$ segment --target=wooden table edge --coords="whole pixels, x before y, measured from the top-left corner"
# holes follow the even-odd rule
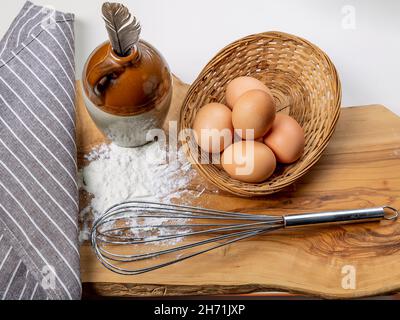
[[[91,283],[83,283],[83,297],[89,298],[94,297],[137,298],[168,298],[203,297],[209,297],[211,296],[216,298],[226,296],[248,296],[252,294],[261,297],[277,297],[286,298],[298,296],[305,296],[310,298],[331,299],[356,299],[398,294],[400,291],[400,287],[385,288],[374,291],[356,291],[349,290],[349,294],[325,293],[311,291],[305,288],[299,288],[296,290],[281,286],[270,286],[254,284],[252,285],[206,285],[201,286],[179,285],[140,284],[128,283],[105,283],[107,282]]]

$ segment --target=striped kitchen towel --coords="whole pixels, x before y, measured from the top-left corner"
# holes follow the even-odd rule
[[[74,41],[74,16],[32,4],[27,2],[0,43],[0,299],[80,299],[81,289],[78,238],[78,191],[76,178],[75,111],[74,107],[75,91]]]

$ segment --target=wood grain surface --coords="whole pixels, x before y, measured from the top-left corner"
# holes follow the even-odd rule
[[[84,287],[84,295],[115,296],[121,297],[232,294],[280,290],[329,298],[346,298],[370,296],[400,291],[400,221],[393,223],[374,223],[340,226],[316,227],[279,231],[228,246],[170,267],[139,276],[123,276],[112,273],[100,265],[93,254],[89,243],[84,243],[81,248],[81,270]],[[382,105],[344,108],[336,131],[321,159],[309,173],[295,184],[281,192],[264,198],[243,199],[209,188],[199,198],[190,199],[192,204],[210,208],[272,215],[371,207],[389,205],[400,208],[400,119]],[[77,138],[79,166],[85,165],[84,155],[98,144],[104,142],[104,138],[89,118],[82,100],[80,86],[78,84],[77,117]],[[175,91],[169,119],[177,119],[178,112],[188,86],[175,79],[174,84]],[[355,271],[355,289],[343,288],[346,266],[351,266]],[[191,188],[204,182],[199,177]]]

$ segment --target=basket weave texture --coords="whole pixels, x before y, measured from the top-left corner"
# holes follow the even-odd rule
[[[306,141],[304,154],[298,161],[290,165],[279,165],[273,176],[263,183],[254,184],[241,182],[232,178],[219,166],[201,163],[205,161],[199,157],[199,150],[192,138],[186,145],[186,153],[189,160],[195,167],[201,175],[219,188],[239,196],[247,197],[268,195],[277,192],[290,185],[309,171],[314,164],[319,160],[333,133],[340,114],[341,98],[341,84],[335,67],[327,55],[312,43],[296,36],[279,32],[266,32],[259,34],[251,35],[236,41],[223,49],[208,63],[190,88],[182,106],[180,117],[180,129],[191,129],[197,112],[204,105],[211,102],[225,103],[225,90],[230,81],[240,76],[251,76],[260,80],[270,88],[276,101],[278,112],[284,112],[295,118],[304,129]]]

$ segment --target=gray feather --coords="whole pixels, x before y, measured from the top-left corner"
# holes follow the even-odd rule
[[[118,55],[123,56],[129,55],[131,48],[138,42],[141,29],[140,25],[136,18],[132,16],[128,9],[123,5],[119,3],[111,3],[107,2],[103,4],[102,10],[103,18],[105,22],[111,45],[114,50]]]

